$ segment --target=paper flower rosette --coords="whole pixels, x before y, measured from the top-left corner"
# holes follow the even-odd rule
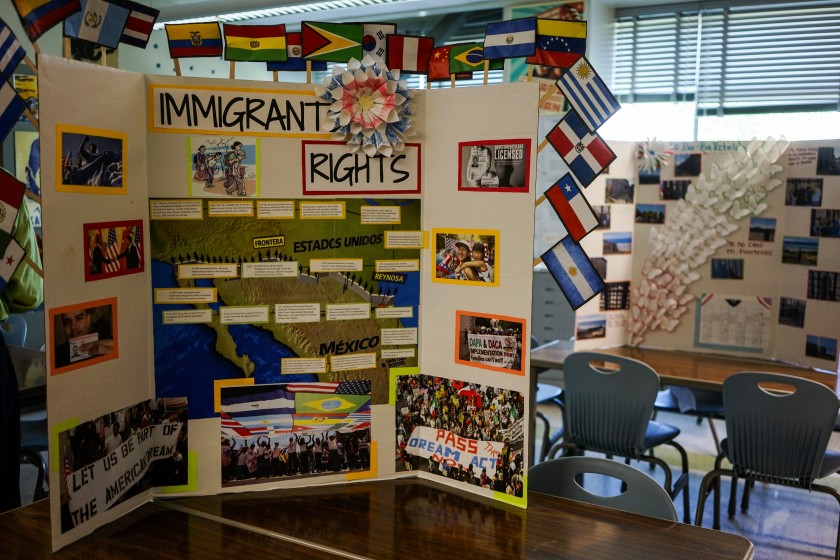
[[[411,119],[412,114],[411,95],[404,80],[400,82],[398,70],[391,71],[382,62],[366,56],[361,62],[353,58],[349,61],[346,69],[334,67],[331,75],[324,79],[323,86],[315,86],[316,96],[331,103],[327,116],[335,122],[332,133],[334,139],[345,141],[352,152],[360,150],[370,157],[379,154],[387,157],[404,150],[404,139],[415,134]]]
[[[668,165],[667,157],[674,154],[673,146],[657,140],[654,138],[646,141],[638,146],[637,153],[637,166],[640,172],[653,172]]]

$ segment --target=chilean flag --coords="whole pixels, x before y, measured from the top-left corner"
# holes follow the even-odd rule
[[[597,133],[591,133],[579,115],[572,108],[546,137],[549,142],[565,161],[580,184],[586,187],[617,157]]]
[[[575,242],[579,242],[585,235],[596,228],[599,223],[596,215],[580,189],[575,183],[571,175],[567,173],[544,193],[546,197]]]

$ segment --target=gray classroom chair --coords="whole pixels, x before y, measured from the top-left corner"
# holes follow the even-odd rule
[[[721,444],[723,451],[717,457],[714,470],[708,473],[702,480],[695,519],[695,525],[702,525],[705,502],[709,492],[714,492],[714,529],[720,529],[720,476],[727,475],[733,478],[728,515],[734,516],[736,483],[738,478],[744,478],[748,483],[752,480],[812,490],[829,494],[840,502],[840,494],[834,488],[813,483],[818,479],[840,471],[840,453],[826,449],[838,414],[838,399],[834,392],[822,384],[806,379],[780,374],[756,372],[741,372],[731,376],[722,384],[727,437]],[[840,515],[834,558],[840,560]],[[732,469],[724,469],[720,466],[725,457],[732,465]]]
[[[562,439],[553,445],[548,454],[549,459],[561,451],[570,454],[582,454],[587,450],[625,458],[629,464],[630,458],[660,466],[665,473],[664,488],[674,498],[682,491],[684,506],[684,521],[690,524],[689,472],[687,453],[674,439],[681,433],[678,428],[651,420],[654,404],[660,384],[659,376],[651,367],[640,361],[610,354],[593,352],[575,352],[564,361],[564,394],[565,412]],[[680,454],[682,471],[678,479],[672,484],[672,471],[664,460],[647,454],[652,448],[664,444],[672,446]]]
[[[677,512],[669,494],[652,477],[633,467],[608,459],[596,457],[563,457],[536,464],[528,470],[528,491],[536,492],[663,519],[678,522]],[[578,483],[579,475],[600,474],[618,479],[626,489],[623,493],[612,496],[604,496],[592,493]]]

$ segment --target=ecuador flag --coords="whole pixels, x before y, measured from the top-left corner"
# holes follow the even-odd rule
[[[287,61],[285,24],[267,25],[244,25],[224,24],[225,54],[225,60],[234,61],[280,62]]]
[[[218,22],[205,22],[203,23],[173,24],[165,24],[171,58],[175,59],[191,57],[220,57],[222,53],[222,37]]]

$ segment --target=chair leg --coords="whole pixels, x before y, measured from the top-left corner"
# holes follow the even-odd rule
[[[44,489],[45,476],[47,471],[45,462],[41,454],[31,449],[21,449],[21,461],[24,461],[36,467],[37,471],[37,475],[36,484],[34,492],[33,501],[38,501],[47,497],[47,493]]]
[[[730,490],[730,494],[728,508],[728,516],[730,519],[734,517],[736,513],[735,509],[735,503],[737,499],[737,492],[738,478],[737,474],[732,476],[732,484]]]
[[[838,505],[840,505],[840,494],[833,488],[827,486],[816,484],[812,484],[811,489],[820,492],[832,495],[838,501]],[[835,547],[835,554],[834,556],[835,560],[840,560],[840,515],[838,518],[838,530]]]
[[[672,490],[672,473],[670,467],[661,459],[656,457],[644,456],[645,455],[638,457],[638,460],[656,464],[662,468],[665,473],[665,479],[662,485],[672,498],[674,497]]]
[[[720,530],[720,509],[721,487],[721,481],[719,476],[715,485],[713,529]],[[721,467],[724,456],[722,452],[715,460],[715,470],[722,470]],[[733,469],[731,472],[731,477],[735,480],[736,475]]]
[[[731,473],[731,471],[720,469],[715,469],[705,475],[701,482],[696,511],[695,516],[695,526],[702,526],[705,503],[709,492],[719,492],[714,489],[720,485],[720,479],[722,475]]]
[[[741,509],[743,513],[747,512],[749,508],[749,497],[751,489],[754,485],[755,481],[749,478],[745,478],[745,484],[744,491],[742,495],[741,505]]]
[[[544,431],[542,441],[542,445],[539,460],[539,462],[543,462],[545,459],[549,449],[550,445],[550,438],[549,434],[550,430],[550,424],[548,419],[542,412],[536,411],[536,417],[542,421],[544,427]]]
[[[667,444],[673,447],[680,453],[682,473],[674,483],[672,491],[672,498],[677,496],[681,491],[683,494],[684,518],[684,523],[690,523],[690,502],[689,479],[689,474],[688,457],[684,448],[674,440]]]

